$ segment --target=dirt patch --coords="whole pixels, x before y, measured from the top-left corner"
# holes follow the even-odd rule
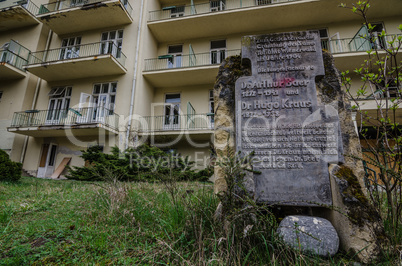
[[[39,247],[42,246],[48,242],[48,240],[44,238],[40,237],[36,239],[31,243],[31,248]]]

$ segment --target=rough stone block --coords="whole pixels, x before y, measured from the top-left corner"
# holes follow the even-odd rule
[[[332,256],[337,253],[339,246],[339,239],[336,230],[328,220],[322,218],[305,216],[286,216],[279,225],[278,232],[279,234],[287,244],[296,249],[300,249],[302,252],[315,254],[321,256]]]

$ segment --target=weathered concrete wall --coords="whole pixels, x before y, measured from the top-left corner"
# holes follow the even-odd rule
[[[224,61],[219,69],[219,71],[214,88],[215,123],[214,148],[218,158],[224,158],[228,156],[228,149],[235,149],[235,83],[238,78],[242,76],[250,75],[250,67],[246,64],[241,64],[241,56],[233,56]],[[217,195],[221,191],[226,191],[226,182],[222,170],[219,166],[215,166],[214,172],[215,178],[214,190]]]
[[[364,263],[372,262],[379,255],[381,246],[385,243],[386,239],[382,222],[380,216],[370,204],[367,198],[366,191],[364,188],[364,176],[365,174],[362,161],[354,158],[362,158],[362,152],[360,142],[358,136],[355,131],[351,113],[351,105],[342,89],[339,72],[335,67],[332,56],[328,53],[324,51],[323,56],[325,68],[325,76],[317,78],[316,81],[318,100],[324,105],[329,105],[338,110],[340,124],[342,135],[342,141],[345,157],[345,162],[341,165],[330,165],[329,168],[334,210],[329,211],[323,215],[331,221],[338,233],[340,240],[340,245],[343,250],[352,254],[357,254],[355,258]]]

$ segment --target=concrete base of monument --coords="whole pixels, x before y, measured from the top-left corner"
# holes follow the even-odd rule
[[[362,190],[358,180],[351,169],[346,166],[330,165],[330,176],[333,199],[333,210],[327,210],[323,213],[326,218],[331,221],[338,233],[340,240],[340,246],[342,250],[356,256],[359,261],[365,263],[370,263],[374,261],[380,253],[382,247],[386,244],[387,240],[383,226],[383,223],[379,215],[374,208],[369,202]]]

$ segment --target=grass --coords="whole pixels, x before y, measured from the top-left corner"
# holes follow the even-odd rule
[[[135,183],[122,183],[121,187],[126,192],[123,197],[112,199],[108,192],[97,184],[64,180],[56,181],[23,177],[19,183],[0,183],[0,265],[6,265],[31,264],[35,265],[48,264],[63,264],[90,263],[97,262],[101,264],[151,264],[158,263],[165,264],[176,261],[177,245],[183,246],[191,244],[183,231],[186,214],[183,207],[174,208],[168,194],[161,184]],[[190,183],[181,183],[178,197],[189,197],[201,199],[205,195],[212,195],[212,184]],[[208,202],[211,212],[217,205],[217,200],[210,196]],[[189,256],[181,253],[184,260]]]
[[[236,238],[230,232],[235,232],[237,224],[231,225],[228,232],[224,232],[222,222],[212,219],[219,202],[213,194],[213,185],[206,183],[177,183],[173,200],[171,191],[161,183],[122,183],[112,184],[104,182],[91,183],[66,180],[47,180],[24,177],[17,183],[0,182],[0,265],[63,265],[67,264],[132,265],[138,264],[145,265],[257,265],[265,264],[282,265],[342,265],[350,263],[341,255],[328,259],[307,256],[286,248],[274,238],[273,227],[263,232],[258,227],[251,236]]]

